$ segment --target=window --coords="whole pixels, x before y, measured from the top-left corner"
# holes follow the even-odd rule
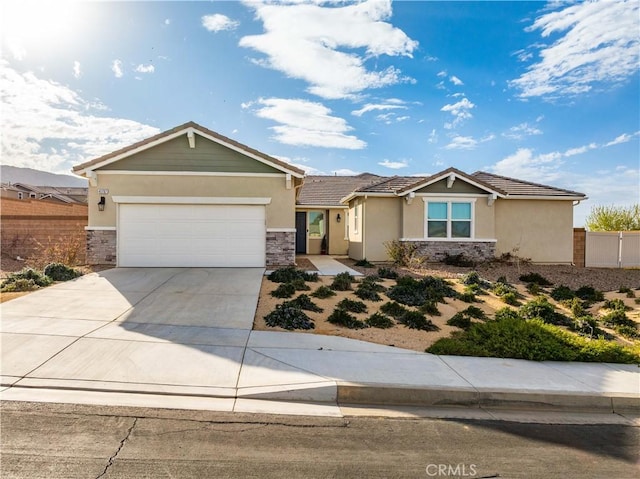
[[[24,196],[23,192],[18,192],[18,199],[22,200],[24,197]]]
[[[31,192],[30,194],[29,192],[29,197],[31,198],[35,198],[37,197],[36,193]]]
[[[320,211],[311,211],[308,213],[309,229],[309,238],[322,238],[324,235],[324,213]]]
[[[473,238],[473,202],[463,201],[429,201],[427,204],[427,216],[426,237],[431,238]]]
[[[356,204],[354,208],[354,233],[357,234],[358,234],[359,228],[359,205]]]

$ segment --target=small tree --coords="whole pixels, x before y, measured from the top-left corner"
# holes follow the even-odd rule
[[[586,226],[589,231],[633,231],[640,230],[640,204],[636,204],[628,207],[622,206],[594,206],[591,211],[585,222]]]

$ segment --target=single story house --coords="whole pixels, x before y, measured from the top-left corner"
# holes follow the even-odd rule
[[[470,174],[451,168],[429,177],[383,177],[367,173],[349,177],[327,176],[306,176],[302,170],[191,122],[75,167],[72,171],[89,179],[89,222],[87,228],[87,259],[89,263],[128,266],[266,266],[294,264],[296,254],[334,254],[380,262],[388,259],[384,244],[392,239],[416,244],[419,251],[433,261],[458,252],[481,261],[507,252],[544,263],[572,263],[573,254],[573,205],[585,199],[585,194],[481,172]]]

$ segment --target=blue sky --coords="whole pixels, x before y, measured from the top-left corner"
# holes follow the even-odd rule
[[[366,171],[382,175],[426,175],[453,166],[468,172],[482,170],[584,192],[591,199],[576,208],[575,223],[580,226],[592,205],[638,203],[640,194],[640,1],[556,2],[441,2],[429,1],[299,2],[33,2],[25,0],[2,3],[2,163],[66,173],[72,166],[190,120],[300,167],[310,174],[352,174]]]

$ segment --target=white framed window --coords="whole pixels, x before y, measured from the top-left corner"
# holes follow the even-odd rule
[[[30,194],[29,192],[29,197],[32,198],[37,198],[37,197],[36,193],[31,192]]]
[[[426,218],[425,223],[425,237],[436,239],[472,239],[474,236],[474,222],[475,200],[465,199],[456,200],[444,199],[430,199],[425,201]]]
[[[358,234],[359,230],[359,211],[360,205],[356,204],[354,208],[354,234]]]
[[[325,233],[325,223],[324,212],[320,211],[310,211],[307,216],[308,216],[308,234],[309,238],[314,238],[318,239],[323,237]]]
[[[24,196],[23,192],[18,192],[18,199],[22,200],[24,197]]]

